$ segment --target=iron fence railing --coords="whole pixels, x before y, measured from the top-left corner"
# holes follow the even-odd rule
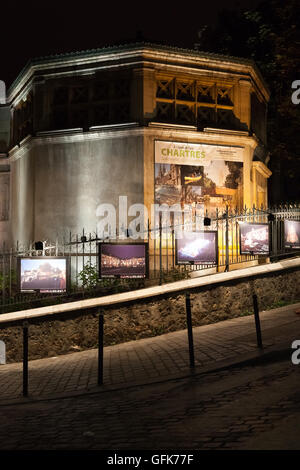
[[[76,296],[101,295],[122,290],[131,290],[145,285],[144,281],[120,279],[116,281],[107,279],[95,282],[99,261],[98,242],[111,242],[110,238],[102,239],[96,233],[87,233],[83,230],[81,234],[75,234],[69,233],[68,237],[63,237],[52,242],[48,241],[43,242],[42,249],[37,249],[36,244],[31,241],[26,245],[18,243],[12,247],[8,247],[3,244],[0,254],[0,268],[1,306],[0,311],[5,312],[29,302],[32,307],[42,301],[51,303],[62,302]],[[286,249],[284,241],[284,220],[300,220],[300,205],[287,205],[278,207],[245,209],[241,211],[235,210],[217,210],[213,213],[203,215],[201,230],[206,231],[217,231],[218,259],[216,271],[233,269],[251,261],[267,262],[277,260],[281,257],[300,254],[296,249]],[[192,272],[211,268],[212,264],[176,265],[176,244],[175,235],[178,228],[187,229],[184,224],[173,218],[170,224],[164,225],[163,218],[159,217],[159,223],[151,228],[149,221],[141,234],[140,241],[148,242],[149,264],[149,279],[145,281],[157,284],[188,277]],[[71,284],[68,294],[36,294],[20,293],[18,286],[18,259],[24,256],[28,257],[41,256],[63,256],[69,258]],[[240,254],[240,222],[255,223],[268,223],[270,236],[269,245],[269,255],[264,257],[255,254]],[[90,283],[83,284],[81,274],[86,266],[90,266],[94,272],[92,289]],[[193,215],[188,222],[189,231],[197,230],[199,220]],[[122,237],[122,241],[135,243],[127,232],[128,238]]]

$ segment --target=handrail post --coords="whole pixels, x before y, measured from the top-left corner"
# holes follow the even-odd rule
[[[100,313],[99,317],[98,328],[98,385],[102,385],[103,383],[103,360],[104,354],[103,350],[104,338],[104,318],[103,314]]]
[[[28,322],[24,322],[23,325],[23,397],[27,397],[28,395]]]
[[[253,301],[254,313],[256,329],[257,340],[257,344],[260,349],[262,349],[263,348],[262,339],[260,322],[259,313],[258,303],[257,296],[256,294],[253,294]]]
[[[191,309],[190,294],[189,292],[186,292],[186,306],[187,326],[188,334],[189,352],[190,366],[191,368],[195,367],[194,350],[193,336],[192,321]]]

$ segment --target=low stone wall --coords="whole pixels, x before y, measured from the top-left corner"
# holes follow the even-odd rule
[[[256,278],[245,278],[241,280],[229,281],[222,285],[197,288],[191,290],[193,325],[197,326],[249,314],[253,312],[252,297],[253,292],[257,294],[260,310],[266,309],[279,302],[287,302],[300,301],[300,270],[289,270],[271,274],[266,274]],[[105,345],[111,345],[128,341],[157,335],[186,328],[185,303],[185,293],[178,293],[178,295],[167,295],[136,302],[132,302],[123,307],[114,307],[105,311],[105,328],[104,333]],[[34,359],[54,356],[97,347],[98,333],[98,320],[96,315],[90,313],[85,316],[66,320],[47,321],[38,325],[29,325],[29,358]],[[0,339],[6,342],[7,362],[22,361],[22,328],[15,326],[0,331]]]

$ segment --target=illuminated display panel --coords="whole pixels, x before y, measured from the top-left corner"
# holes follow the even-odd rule
[[[240,254],[265,255],[269,255],[269,224],[265,223],[243,223],[239,223],[240,239]]]
[[[144,278],[148,277],[148,243],[142,243],[131,244],[122,243],[99,243],[99,278]]]
[[[300,250],[300,221],[289,220],[285,220],[284,223],[284,244],[285,248],[296,249]]]
[[[41,293],[62,293],[67,291],[67,279],[68,273],[67,262],[67,258],[63,257],[25,257],[19,259],[19,284],[21,292],[35,292],[37,291]]]
[[[209,212],[222,207],[243,208],[243,162],[242,149],[237,147],[171,142],[155,141],[155,204],[179,204],[203,204]]]
[[[197,232],[183,232],[182,238],[176,239],[176,264],[198,264],[211,265],[213,266],[218,264],[218,231],[199,231]]]

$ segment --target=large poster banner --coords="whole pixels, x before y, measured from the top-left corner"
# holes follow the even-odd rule
[[[226,147],[202,144],[184,144],[186,143],[155,141],[155,203],[172,205],[177,204],[203,204],[208,211],[225,206],[243,208],[243,167],[242,148],[234,147]]]
[[[210,145],[206,144],[183,143],[163,141],[155,141],[155,163],[160,163],[182,165],[203,166],[210,165],[211,160],[223,160],[241,162],[243,161],[243,148],[239,147]]]

